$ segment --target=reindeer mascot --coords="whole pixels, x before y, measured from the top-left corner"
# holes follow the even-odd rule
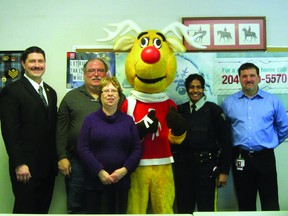
[[[119,38],[114,44],[114,50],[131,50],[127,57],[125,64],[125,68],[126,76],[133,89],[123,104],[121,109],[133,117],[138,128],[139,134],[143,141],[143,154],[140,163],[138,167],[131,177],[131,188],[129,192],[128,203],[128,213],[133,214],[146,214],[150,197],[153,214],[173,214],[173,206],[175,194],[172,167],[173,159],[170,148],[170,143],[179,144],[184,140],[186,133],[186,121],[176,112],[176,105],[164,92],[174,79],[176,74],[176,58],[173,52],[186,52],[185,48],[180,40],[173,37],[166,36],[167,33],[172,31],[176,36],[181,37],[178,33],[180,30],[185,39],[193,43],[198,36],[189,37],[187,32],[187,27],[177,22],[172,24],[161,32],[156,30],[141,31],[139,27],[133,22],[128,20],[117,24],[111,24],[117,27],[116,31],[112,32],[105,29],[109,36],[101,41],[111,41],[112,39]],[[137,37],[125,34],[131,31],[135,31],[138,35]],[[172,26],[176,30],[170,30]],[[122,32],[125,27],[126,31]]]

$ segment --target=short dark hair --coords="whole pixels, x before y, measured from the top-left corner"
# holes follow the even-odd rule
[[[44,50],[43,51],[40,47],[34,46],[30,46],[32,47],[27,48],[22,55],[21,60],[21,61],[25,63],[26,60],[29,54],[34,53],[41,53],[43,56],[45,61],[46,59],[46,58]]]
[[[204,76],[202,76],[198,74],[190,74],[185,80],[185,87],[187,92],[189,91],[189,87],[190,83],[194,80],[199,80],[203,89],[204,89],[205,85],[205,81],[203,77]]]
[[[106,61],[101,58],[92,58],[88,60],[83,66],[83,70],[85,73],[86,68],[88,63],[95,60],[98,60],[103,63],[105,68],[105,72],[108,72],[109,68],[109,66],[106,62]]]
[[[255,69],[258,76],[259,76],[259,72],[260,74],[259,69],[255,64],[251,63],[248,63],[248,62],[243,64],[239,67],[238,72],[239,77],[241,73],[241,71],[248,69],[253,69],[253,68]]]

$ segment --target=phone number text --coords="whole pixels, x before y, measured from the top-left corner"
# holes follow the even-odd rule
[[[265,76],[260,78],[262,82],[271,83],[287,83],[287,74],[265,74]],[[238,75],[222,75],[222,84],[233,84],[237,83],[238,84],[240,82],[239,77]]]

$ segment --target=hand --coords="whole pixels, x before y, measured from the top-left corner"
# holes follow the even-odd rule
[[[109,173],[104,170],[101,170],[98,174],[98,176],[101,182],[105,185],[109,185],[114,183],[114,179],[109,175]]]
[[[15,171],[17,180],[24,183],[28,183],[31,177],[32,177],[30,173],[29,168],[26,164],[22,164],[24,165],[21,165],[17,167],[16,167]]]
[[[124,167],[121,168],[116,170],[109,176],[114,180],[114,184],[115,183],[121,180],[127,173],[128,172],[126,168]]]
[[[141,140],[143,138],[149,133],[156,133],[158,129],[158,120],[156,116],[156,112],[155,110],[151,110],[143,119],[136,124],[139,134]]]
[[[175,107],[171,106],[166,116],[166,121],[168,128],[170,128],[172,132],[173,135],[178,136],[182,135],[187,129],[187,123],[185,119],[178,113]]]
[[[58,168],[61,174],[66,177],[69,177],[71,172],[71,166],[70,161],[66,158],[64,158],[58,161]]]
[[[226,186],[228,180],[228,176],[229,175],[225,174],[220,173],[218,177],[218,185],[216,186],[220,187],[218,188]]]

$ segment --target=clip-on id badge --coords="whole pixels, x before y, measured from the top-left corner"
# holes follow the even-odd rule
[[[238,158],[235,159],[235,163],[237,170],[238,170],[242,171],[245,166],[245,160],[241,157],[241,153],[240,153]]]

